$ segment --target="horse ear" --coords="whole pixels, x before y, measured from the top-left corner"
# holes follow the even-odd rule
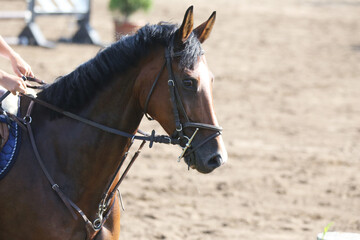
[[[202,44],[209,36],[214,25],[216,17],[216,11],[214,11],[208,20],[199,26],[195,29],[194,28],[194,33]]]
[[[183,43],[187,40],[191,33],[193,29],[193,6],[190,6],[187,10],[184,17],[182,24],[178,30],[177,33],[177,40],[182,43]]]

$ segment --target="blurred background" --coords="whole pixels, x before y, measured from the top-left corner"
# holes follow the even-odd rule
[[[164,21],[180,23],[188,6],[194,5],[195,27],[205,21],[213,11],[217,11],[217,20],[211,36],[204,44],[209,67],[215,76],[214,93],[215,109],[223,132],[229,155],[228,163],[207,176],[187,169],[186,165],[176,161],[180,148],[156,145],[153,149],[145,149],[121,187],[126,209],[122,214],[122,239],[254,239],[285,240],[314,239],[330,222],[334,222],[329,231],[360,232],[360,71],[360,2],[353,0],[203,0],[195,1],[153,0],[149,11],[137,11],[128,18],[139,25]],[[55,48],[13,45],[14,49],[30,64],[37,77],[48,82],[75,69],[79,64],[92,58],[102,47],[96,45],[57,43]],[[97,33],[102,43],[106,45],[115,40],[113,13],[109,8],[109,1],[93,0],[91,4],[90,24]],[[70,38],[77,29],[76,18],[67,16],[40,16],[35,20],[47,40],[56,41],[60,38]],[[0,35],[7,37],[16,37],[25,26],[24,20],[5,20],[0,18]],[[19,0],[0,0],[0,11],[20,11],[26,9],[26,2]],[[140,127],[145,130],[154,129],[162,131],[157,123],[149,123],[144,120]],[[7,60],[0,58],[0,68],[11,73],[11,67]]]

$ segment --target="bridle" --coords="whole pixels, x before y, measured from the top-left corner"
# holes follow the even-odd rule
[[[168,144],[179,145],[184,149],[178,158],[179,162],[185,156],[193,155],[195,151],[209,141],[221,134],[222,128],[218,126],[202,123],[191,122],[187,115],[181,100],[177,87],[176,80],[173,73],[171,57],[177,54],[170,54],[169,48],[165,46],[165,58],[166,60],[154,82],[146,99],[144,107],[144,114],[149,120],[153,119],[147,114],[147,109],[151,96],[162,73],[166,66],[169,78],[168,83],[170,98],[175,121],[175,131],[171,136],[161,135],[156,135],[154,129],[151,134],[146,134],[139,130],[138,131],[141,135],[135,135],[103,125],[69,112],[63,110],[57,107],[30,95],[22,94],[20,95],[31,100],[25,117],[21,118],[15,115],[3,111],[4,114],[16,122],[27,131],[35,156],[51,187],[58,195],[70,212],[74,219],[78,219],[73,209],[81,216],[84,221],[87,232],[87,239],[93,239],[101,229],[110,213],[115,201],[116,194],[120,185],[133,163],[139,155],[142,148],[147,141],[151,149],[154,143],[163,143]],[[60,186],[56,183],[47,170],[41,157],[36,144],[31,125],[32,119],[31,114],[35,102],[51,110],[78,121],[106,132],[131,139],[131,141],[127,151],[122,158],[120,163],[116,171],[106,189],[99,204],[99,208],[97,213],[97,217],[92,223],[82,210],[62,192]],[[114,188],[110,192],[110,189],[114,182],[129,152],[134,140],[142,140],[140,146],[130,161]],[[196,146],[194,148],[191,144],[199,129],[210,130],[216,132],[209,136]],[[23,77],[24,81],[31,81],[43,85],[44,82],[35,78]],[[196,128],[191,137],[185,135],[184,128]],[[0,103],[11,92],[7,91],[0,99]],[[180,114],[186,120],[182,124]],[[39,90],[40,86],[31,86]],[[118,198],[122,199],[120,193]]]
[[[153,118],[149,116],[148,112],[147,112],[150,99],[158,81],[162,73],[166,66],[168,73],[168,85],[174,118],[175,120],[175,130],[171,137],[173,139],[184,149],[178,158],[179,162],[183,157],[191,155],[195,153],[195,151],[209,141],[218,136],[221,135],[222,127],[203,123],[191,122],[186,112],[181,99],[178,89],[176,80],[173,72],[172,65],[172,57],[180,55],[171,51],[172,47],[165,47],[165,62],[162,67],[153,84],[147,96],[144,106],[144,114],[148,120],[153,120]],[[197,133],[198,133],[199,129],[203,129],[208,130],[216,132],[209,136],[200,143],[194,147],[191,144]],[[195,129],[191,137],[186,136],[184,130],[187,128],[191,128]],[[180,114],[186,120],[183,124],[180,118]]]

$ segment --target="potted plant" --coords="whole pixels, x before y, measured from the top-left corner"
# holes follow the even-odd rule
[[[109,5],[109,9],[113,12],[114,18],[116,37],[117,41],[121,35],[132,33],[136,31],[140,26],[135,23],[129,21],[131,15],[139,10],[148,10],[151,6],[152,0],[110,0]]]

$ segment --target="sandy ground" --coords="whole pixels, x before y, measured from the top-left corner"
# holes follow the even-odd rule
[[[335,222],[330,230],[360,232],[360,103],[360,2],[348,0],[283,0],[242,0],[173,1],[165,0],[155,0],[151,12],[135,14],[134,18],[143,22],[156,23],[162,20],[180,22],[187,7],[193,2],[195,7],[195,25],[199,24],[208,18],[213,10],[217,10],[217,22],[211,37],[204,45],[209,65],[216,77],[214,102],[220,123],[224,128],[224,135],[230,158],[227,164],[209,175],[203,175],[193,171],[187,171],[185,164],[176,162],[177,155],[181,151],[175,147],[156,146],[152,149],[145,149],[121,188],[126,208],[122,216],[122,228],[121,239],[219,239],[304,240],[316,239],[316,235],[330,222]],[[31,65],[38,77],[50,81],[57,76],[70,72],[80,63],[89,59],[100,49],[95,46],[85,46],[60,44],[54,49],[18,46],[14,47]],[[111,42],[113,38],[111,14],[107,11],[107,1],[94,0],[92,23],[104,42]],[[61,36],[70,36],[76,25],[72,19],[60,17],[42,17],[38,22],[47,38],[54,40]],[[0,34],[7,36],[16,36],[24,24],[20,21],[0,21]],[[24,8],[24,2],[0,0],[0,10]],[[148,123],[144,119],[143,130],[160,129],[157,123]],[[11,70],[8,64],[3,58],[0,62],[0,68]]]

